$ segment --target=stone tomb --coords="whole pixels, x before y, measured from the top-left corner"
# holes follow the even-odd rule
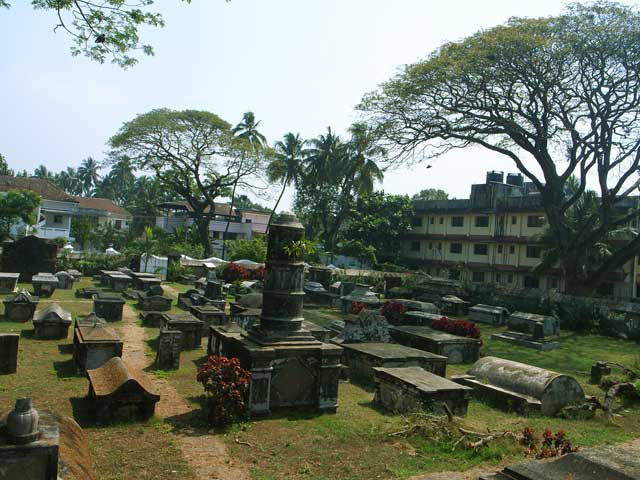
[[[32,319],[37,306],[39,302],[39,297],[31,295],[28,291],[21,289],[15,294],[5,298],[3,301],[4,305],[4,316],[7,320],[15,322],[24,322]]]
[[[115,330],[104,321],[94,315],[90,315],[84,319],[77,321],[75,325],[73,343],[74,347],[73,356],[73,360],[77,373],[83,373],[89,369],[94,369],[99,367],[112,358],[122,356],[123,343]]]
[[[213,348],[224,356],[239,358],[243,368],[251,371],[249,403],[249,412],[254,415],[267,414],[273,409],[281,407],[313,407],[322,412],[335,412],[337,408],[338,386],[341,367],[340,362],[342,349],[337,346],[320,342],[307,330],[303,328],[303,309],[304,259],[302,254],[289,255],[287,246],[304,240],[304,228],[293,214],[283,213],[273,220],[268,237],[263,303],[259,324],[254,326],[248,331],[233,331],[224,326],[211,328]]]
[[[391,338],[389,332],[390,325],[384,316],[378,310],[372,310],[364,309],[356,316],[351,315],[346,318],[344,327],[337,337],[333,339],[333,343],[337,344],[348,343],[375,342],[388,343]]]
[[[190,314],[186,313],[180,313],[178,314],[165,314],[162,328],[167,328],[170,330],[176,330],[182,332],[182,350],[200,348],[201,346],[204,324],[204,322]]]
[[[129,365],[119,357],[114,357],[96,369],[90,369],[86,372],[90,383],[88,397],[92,400],[97,422],[108,423],[114,421],[142,421],[147,420],[153,416],[155,411],[155,404],[160,400],[160,396],[142,372]]]
[[[114,271],[110,270],[101,270],[98,277],[100,282],[100,286],[104,287],[105,288],[110,288],[110,276],[112,275],[116,275],[121,274],[121,272],[117,270]]]
[[[511,314],[507,320],[507,325],[508,331],[491,335],[495,339],[525,347],[544,351],[556,348],[560,346],[560,342],[544,338],[550,336],[556,336],[560,334],[560,329],[559,320],[555,317],[522,312],[517,311]]]
[[[18,334],[0,333],[0,375],[3,375],[16,373],[17,369],[18,350],[20,335]]]
[[[477,304],[469,309],[470,319],[475,322],[489,324],[495,326],[501,326],[505,324],[506,320],[509,315],[509,311],[503,307],[494,306],[482,304]]]
[[[96,288],[92,287],[87,287],[89,288],[80,288],[76,289],[75,294],[77,298],[91,299],[100,292],[100,290]]]
[[[374,367],[376,387],[374,402],[393,412],[408,413],[424,411],[441,414],[446,412],[447,410],[457,416],[466,416],[471,388],[456,383],[418,367],[406,367],[394,368]]]
[[[423,350],[447,357],[447,363],[451,364],[472,363],[478,359],[481,344],[480,340],[476,339],[458,336],[427,327],[417,326],[394,326],[389,329],[390,334],[393,339],[400,344]]]
[[[467,375],[458,376],[451,379],[456,382],[473,388],[475,396],[499,408],[506,410],[512,410],[525,414],[534,411],[539,411],[545,415],[555,415],[564,407],[584,402],[585,395],[579,383],[572,377],[536,367],[495,357],[483,357],[470,368]]]
[[[348,367],[347,372],[350,377],[373,383],[375,378],[374,367],[406,367],[413,366],[422,368],[443,378],[446,374],[447,359],[443,356],[397,344],[385,343],[361,343],[347,344],[343,343],[339,345],[343,348],[342,363]]]
[[[154,292],[153,289],[151,289],[139,295],[138,303],[141,310],[148,311],[169,311],[171,308],[173,299],[171,297],[161,294],[159,295]]]
[[[58,281],[57,277],[50,273],[41,272],[36,275],[32,277],[31,282],[33,286],[35,295],[45,298],[51,297],[55,291],[58,286]]]
[[[156,286],[161,286],[162,280],[155,276],[143,276],[136,278],[135,283],[137,289],[143,291],[148,291],[151,287]]]
[[[161,327],[166,320],[164,312],[150,311],[142,311],[139,315],[141,319],[144,326],[155,327]]]
[[[442,311],[442,313],[446,315],[459,316],[463,316],[468,314],[470,302],[465,301],[458,297],[454,295],[446,295],[441,297],[440,302],[439,301]]]
[[[101,292],[93,297],[94,303],[94,311],[97,316],[108,321],[118,321],[122,320],[123,312],[125,301],[121,296],[102,292]]]
[[[63,289],[72,289],[75,279],[71,274],[66,271],[58,271],[55,275],[58,281],[58,288]]]
[[[71,274],[73,276],[75,281],[80,281],[82,277],[82,273],[79,271],[75,269],[67,269],[67,273]]]
[[[358,284],[354,290],[347,295],[341,297],[341,309],[342,313],[351,313],[353,303],[360,303],[365,305],[367,309],[376,309],[381,307],[384,302],[380,300],[378,296],[372,291],[370,286],[363,284]]]
[[[58,303],[52,303],[41,311],[36,312],[33,320],[34,328],[34,338],[39,339],[66,339],[68,335],[68,329],[72,322],[72,317],[71,313],[65,310]]]
[[[430,326],[433,321],[440,320],[444,316],[441,314],[437,314],[420,311],[408,311],[403,314],[402,318],[401,325]]]
[[[226,315],[224,311],[212,305],[200,305],[198,306],[192,306],[190,309],[190,313],[196,317],[204,322],[205,327],[220,325],[225,325],[227,321]]]
[[[182,332],[177,330],[161,329],[159,335],[157,353],[155,362],[157,367],[164,370],[178,369],[180,364],[180,354],[182,347]]]
[[[435,304],[427,302],[423,302],[414,300],[406,299],[395,299],[394,301],[401,304],[405,307],[407,313],[412,311],[423,312],[433,314],[440,314],[440,310]],[[442,316],[441,314],[439,318]]]
[[[14,273],[0,272],[0,293],[13,293],[16,289],[18,281],[20,274],[18,273]]]
[[[122,273],[118,272],[116,273],[112,273],[107,276],[108,280],[108,284],[110,289],[117,292],[123,292],[127,290],[131,287],[133,283],[133,279],[129,276]]]
[[[212,300],[216,300],[223,299],[222,285],[219,281],[208,280],[205,285],[204,292],[205,297]]]
[[[322,342],[327,343],[329,342],[332,336],[331,331],[314,323],[310,321],[304,320],[302,326],[305,330],[309,331],[315,339]]]

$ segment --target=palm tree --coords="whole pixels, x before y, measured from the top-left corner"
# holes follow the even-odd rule
[[[300,135],[289,132],[283,137],[283,141],[276,142],[274,147],[275,151],[275,157],[269,165],[267,169],[267,173],[268,177],[271,182],[282,182],[282,189],[278,198],[273,208],[267,227],[267,232],[287,186],[297,183],[302,173],[302,161],[304,157],[304,153],[303,149],[306,141],[301,139]]]
[[[88,157],[82,161],[81,166],[77,170],[77,176],[84,194],[88,196],[97,185],[100,179],[98,172],[100,167],[96,161],[91,157]]]
[[[232,133],[238,138],[243,140],[248,146],[248,151],[252,154],[263,149],[266,143],[266,137],[257,129],[261,122],[257,121],[253,112],[249,111],[244,113],[241,122],[232,129]],[[235,193],[244,161],[244,152],[238,167],[238,175],[233,185],[230,204],[229,213],[223,236],[223,244],[222,253],[223,259],[225,252],[225,244],[224,240],[227,236],[235,201]]]
[[[33,173],[33,176],[39,178],[48,179],[53,177],[53,174],[48,169],[45,165],[41,165],[35,169]]]
[[[66,192],[71,195],[82,195],[82,186],[78,178],[77,173],[75,169],[71,167],[67,167],[67,169],[61,172],[54,177],[55,183]]]
[[[327,135],[321,135],[317,138],[310,140],[311,148],[305,151],[306,173],[316,181],[324,182],[335,179],[338,175],[346,147],[338,135],[333,134],[331,127],[327,127]]]
[[[376,163],[376,159],[384,159],[388,153],[382,146],[378,145],[371,129],[365,123],[354,123],[349,130],[351,137],[348,148],[353,179],[354,188],[359,195],[366,195],[372,192],[376,181],[382,181],[384,176],[383,172]]]

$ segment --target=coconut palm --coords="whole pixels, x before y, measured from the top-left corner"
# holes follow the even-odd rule
[[[57,174],[54,178],[55,183],[62,189],[67,193],[71,195],[82,195],[82,186],[75,169],[71,167],[67,167],[67,169]]]
[[[275,151],[274,158],[268,166],[267,171],[268,178],[272,182],[282,182],[282,188],[279,196],[273,208],[268,224],[267,229],[273,218],[287,186],[297,183],[302,174],[302,161],[304,157],[304,153],[303,149],[306,141],[301,139],[300,135],[289,132],[283,137],[283,141],[276,142],[274,148]]]
[[[349,151],[350,167],[352,171],[353,184],[354,188],[359,195],[365,195],[372,192],[376,181],[382,182],[384,174],[375,161],[385,159],[387,154],[386,149],[376,143],[376,139],[373,134],[372,130],[364,123],[354,123],[349,130],[351,137],[348,146]]]
[[[91,157],[88,157],[82,161],[81,166],[77,170],[77,175],[84,194],[88,196],[97,185],[100,179],[98,172],[101,168],[96,161]]]
[[[321,182],[330,182],[340,177],[344,166],[344,159],[346,152],[346,146],[342,141],[340,137],[332,132],[331,127],[327,127],[327,133],[309,141],[311,148],[305,151],[305,160],[306,166],[305,171],[309,178]]]
[[[49,179],[53,177],[53,173],[49,171],[47,167],[44,165],[39,165],[34,171],[32,176],[45,179]]]

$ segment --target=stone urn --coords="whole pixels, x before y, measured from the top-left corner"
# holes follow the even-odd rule
[[[30,443],[38,439],[39,435],[38,425],[39,419],[39,415],[37,411],[33,406],[31,398],[16,399],[15,408],[8,414],[6,424],[6,431],[13,443],[19,445]]]

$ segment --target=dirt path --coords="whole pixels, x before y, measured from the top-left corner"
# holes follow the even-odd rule
[[[175,298],[177,298],[179,293],[177,290],[170,286],[165,284],[163,284],[162,287],[164,291],[166,294]]]
[[[196,480],[249,480],[250,476],[246,470],[233,464],[229,456],[224,443],[218,436],[187,428],[183,428],[175,433],[183,455],[193,470]],[[141,370],[153,363],[153,358],[145,356],[145,334],[144,329],[136,324],[137,315],[129,305],[124,305],[123,324],[121,331],[124,342],[123,357],[133,366]],[[156,415],[165,419],[185,415],[192,411],[192,407],[175,389],[167,380],[159,378],[152,374],[146,374],[157,390],[161,398],[156,407]]]

